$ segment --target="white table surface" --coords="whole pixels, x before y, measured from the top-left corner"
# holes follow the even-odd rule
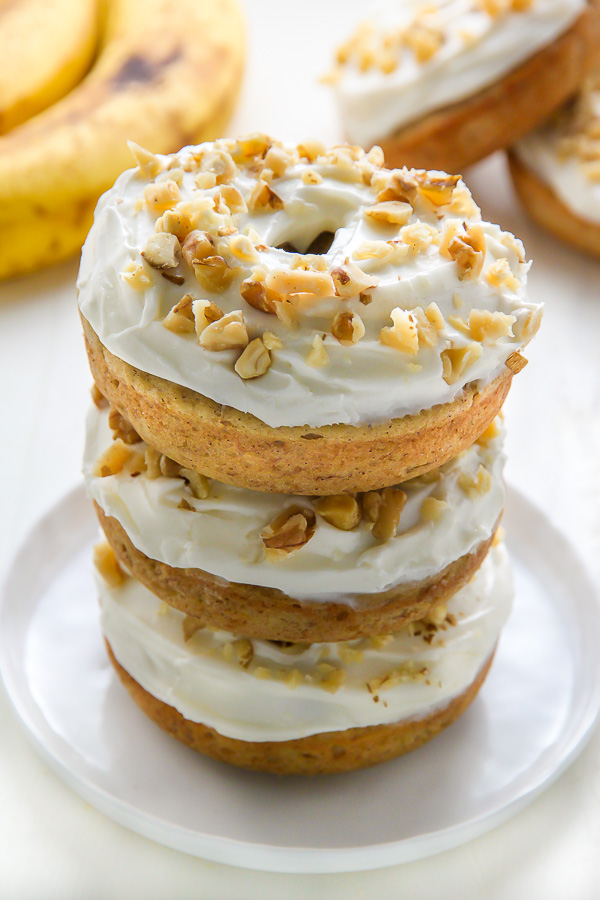
[[[496,900],[543,897],[547,900],[596,900],[600,891],[600,733],[596,733],[575,764],[545,793],[515,819],[467,845],[433,858],[375,872],[311,876],[264,874],[212,864],[166,849],[125,830],[91,808],[50,773],[33,751],[0,688],[0,897],[4,900],[76,900],[80,898],[196,898],[261,900],[316,897],[331,900],[372,896]],[[526,220],[509,186],[503,156],[497,155],[466,174],[485,215],[521,236],[534,263],[530,278],[532,296],[548,304],[543,328],[528,353],[531,363],[516,379],[506,408],[509,431],[507,476],[577,542],[596,574],[600,577],[600,265],[558,244]],[[90,382],[75,304],[76,260],[27,278],[0,284],[0,497],[0,575],[6,570],[13,552],[37,517],[78,481],[83,431]],[[327,67],[331,45],[339,41],[365,6],[356,0],[304,0],[300,7],[283,0],[247,0],[249,55],[244,92],[228,134],[262,129],[298,141],[310,135],[334,142],[343,138],[329,92],[316,81]]]

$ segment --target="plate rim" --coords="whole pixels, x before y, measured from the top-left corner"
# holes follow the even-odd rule
[[[371,870],[418,860],[451,849],[489,832],[517,814],[559,778],[586,746],[600,717],[600,657],[584,704],[577,714],[577,720],[563,738],[563,748],[557,763],[553,753],[530,786],[501,807],[455,825],[390,842],[343,848],[279,847],[269,844],[211,835],[172,823],[166,824],[155,815],[146,811],[140,816],[139,808],[104,789],[89,779],[73,772],[68,765],[46,746],[38,725],[30,713],[27,701],[34,699],[19,686],[3,644],[4,629],[0,628],[0,675],[6,695],[31,744],[47,765],[68,787],[110,819],[142,836],[175,850],[214,862],[261,871],[302,874],[320,874]],[[21,560],[27,555],[29,546],[49,523],[75,506],[83,510],[88,503],[83,483],[79,483],[65,493],[34,521],[12,555],[0,588],[0,625],[10,612],[10,589],[13,578],[20,577]],[[591,595],[588,606],[600,623],[600,586],[589,565],[570,540],[537,505],[514,487],[507,485],[507,505],[526,510],[527,514],[537,520],[554,541],[558,541],[578,570],[578,579],[583,581]],[[71,553],[80,544],[70,534]]]

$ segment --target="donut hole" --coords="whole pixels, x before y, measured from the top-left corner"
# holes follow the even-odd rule
[[[316,255],[323,255],[327,253],[331,247],[335,238],[335,232],[329,231],[321,231],[310,243],[305,249],[301,249],[289,241],[285,241],[275,248],[290,253],[299,254],[297,253]]]

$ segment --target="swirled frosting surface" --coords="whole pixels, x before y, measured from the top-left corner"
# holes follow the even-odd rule
[[[504,547],[493,548],[473,580],[453,597],[447,608],[449,616],[439,629],[413,628],[382,639],[365,639],[345,643],[283,646],[265,640],[242,641],[229,633],[200,629],[186,642],[183,636],[183,615],[162,603],[132,577],[116,590],[98,578],[103,630],[119,663],[151,694],[175,708],[189,720],[206,724],[227,737],[249,741],[284,741],[319,733],[421,718],[450,702],[470,685],[491,654],[509,614],[512,602],[512,580]]]
[[[337,72],[336,92],[345,129],[350,140],[368,146],[432,112],[472,96],[497,81],[566,31],[586,7],[584,0],[534,0],[530,3],[487,3],[476,0],[438,0],[434,4],[422,0],[393,0],[380,8],[338,52],[342,64]]]
[[[504,502],[502,431],[483,445],[478,442],[432,475],[402,484],[407,497],[395,536],[385,541],[374,538],[371,524],[363,520],[349,532],[338,529],[317,515],[315,533],[304,547],[287,557],[274,559],[267,556],[260,532],[278,515],[295,504],[312,507],[312,499],[244,489],[212,480],[206,499],[196,499],[182,478],[148,478],[145,472],[135,478],[123,471],[103,478],[95,473],[96,462],[112,441],[106,414],[93,408],[88,416],[84,471],[88,493],[106,513],[119,522],[136,548],[146,555],[176,568],[198,568],[229,581],[278,588],[293,598],[354,603],[355,594],[376,593],[397,584],[421,580],[436,573],[489,538],[502,511]],[[422,519],[423,502],[429,497],[444,501],[439,519],[432,521]],[[487,473],[480,487],[476,486],[480,470]],[[183,498],[193,509],[180,509]]]
[[[384,170],[378,152],[366,156],[360,148],[289,148],[266,139],[270,150],[241,158],[241,139],[183,149],[176,157],[154,157],[159,174],[151,176],[139,167],[123,173],[100,202],[83,252],[78,284],[80,308],[107,350],[140,370],[194,390],[216,402],[253,415],[270,426],[365,424],[414,413],[457,398],[467,383],[487,384],[504,371],[507,358],[526,344],[538,327],[540,307],[527,301],[525,284],[528,267],[521,242],[495,225],[483,222],[466,186],[458,179]],[[236,369],[243,345],[216,350],[199,330],[198,318],[181,334],[162,326],[171,310],[184,298],[212,302],[224,315],[240,311],[249,341],[269,339],[268,368],[258,377],[241,377]],[[148,244],[162,228],[177,231],[185,248],[186,230],[193,227],[212,241],[210,261],[182,259],[180,239],[169,235],[176,252],[169,268],[148,264]],[[394,315],[415,331],[414,317],[427,309],[436,322],[433,336],[421,331],[413,344],[394,343]],[[486,334],[470,325],[473,310],[502,315],[505,328]],[[274,312],[255,308],[241,293],[249,282],[268,296]],[[215,158],[228,160],[228,182],[199,188],[214,178]],[[172,195],[157,212],[147,196],[167,181]],[[331,246],[322,254],[306,253],[314,239],[327,231],[334,234]],[[350,344],[339,341],[335,323],[341,318],[354,323]],[[453,370],[443,353],[461,353],[467,347],[466,363]],[[356,286],[351,297],[343,284],[349,270]]]

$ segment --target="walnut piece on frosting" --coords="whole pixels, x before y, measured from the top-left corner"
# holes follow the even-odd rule
[[[472,342],[463,347],[456,347],[452,346],[446,349],[441,352],[441,357],[443,368],[443,379],[450,385],[456,383],[466,370],[481,357],[483,350],[480,343]]]
[[[219,351],[231,349],[243,349],[248,345],[249,339],[242,311],[235,310],[208,324],[199,335],[199,343],[204,349],[212,351]]]
[[[331,331],[332,335],[344,346],[350,346],[358,342],[365,335],[365,327],[361,318],[358,314],[351,311],[343,311],[337,313],[333,319]]]
[[[107,584],[113,588],[119,588],[125,581],[127,576],[121,567],[111,546],[105,541],[94,546],[93,551],[93,561],[97,570]]]
[[[412,311],[406,310],[397,307],[392,310],[390,315],[393,322],[393,326],[381,328],[379,338],[382,343],[399,350],[408,355],[416,355],[419,349],[418,332],[418,323]]]
[[[271,356],[261,338],[256,338],[248,343],[244,350],[236,362],[234,368],[238,375],[245,380],[256,378],[262,375],[267,371],[271,364]]]
[[[280,514],[262,530],[261,537],[267,552],[276,557],[286,556],[299,550],[311,539],[314,533],[316,519],[314,511],[308,507],[292,506]]]
[[[181,247],[178,238],[173,234],[166,232],[160,232],[151,236],[148,240],[141,254],[148,264],[154,268],[160,269],[169,268],[175,268],[178,264],[181,257]]]
[[[360,506],[356,498],[349,494],[340,494],[316,498],[313,502],[313,505],[319,515],[329,524],[336,528],[346,531],[352,530],[359,522],[361,518],[361,511]]]
[[[190,293],[184,295],[178,303],[174,305],[163,321],[162,326],[175,333],[181,334],[188,333],[194,333],[195,329],[195,322],[193,310],[193,299]]]
[[[363,495],[363,513],[366,519],[373,522],[372,535],[379,540],[387,540],[395,536],[402,511],[407,499],[406,493],[398,488],[391,487],[376,491],[370,491]]]

